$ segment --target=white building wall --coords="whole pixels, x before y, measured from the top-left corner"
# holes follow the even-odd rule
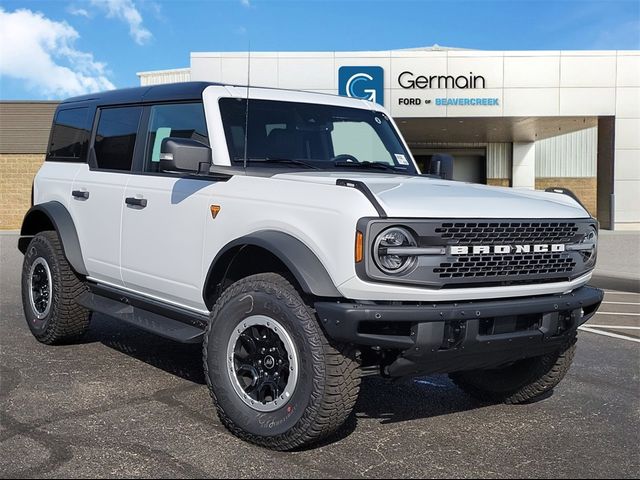
[[[535,162],[536,142],[513,142],[512,187],[535,190]]]
[[[635,229],[640,228],[640,54],[636,51],[629,52],[618,52],[616,70],[616,97],[614,190],[615,194],[615,223],[617,229]]]

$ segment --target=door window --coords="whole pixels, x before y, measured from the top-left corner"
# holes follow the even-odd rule
[[[185,103],[177,104],[158,105],[151,107],[149,122],[145,159],[145,172],[159,172],[160,151],[162,142],[165,138],[172,137],[192,139],[205,145],[209,144],[204,111],[202,103]]]
[[[95,150],[97,165],[100,169],[129,171],[131,169],[137,132],[142,111],[142,107],[137,106],[133,107],[124,107],[101,109],[95,141]]]

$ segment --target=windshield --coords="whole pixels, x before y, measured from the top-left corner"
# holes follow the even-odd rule
[[[299,169],[320,169],[325,170],[362,169],[410,174],[417,173],[396,131],[385,114],[368,110],[320,104],[301,103],[254,99],[249,99],[247,160],[252,166],[276,163]],[[219,101],[231,163],[240,164],[245,160],[245,132],[247,103],[246,99],[224,98]]]

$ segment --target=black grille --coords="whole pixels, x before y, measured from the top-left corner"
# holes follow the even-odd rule
[[[367,261],[356,264],[356,272],[361,279],[445,289],[522,285],[555,282],[564,282],[580,277],[594,267],[578,251],[565,248],[569,245],[580,243],[597,225],[594,219],[588,218],[565,219],[527,218],[502,219],[498,218],[484,219],[474,218],[446,219],[373,219],[365,218],[358,223],[358,231],[367,231],[368,243],[366,254]],[[403,225],[413,233],[419,248],[444,247],[444,254],[422,254],[413,267],[401,275],[393,276],[379,270],[371,253],[374,240],[387,228],[394,225]],[[453,246],[464,246],[468,249],[452,249]],[[555,246],[566,246],[563,250]]]
[[[515,255],[491,255],[461,256],[457,258],[455,262],[443,262],[432,271],[441,278],[492,278],[502,276],[559,274],[571,272],[577,264],[568,253],[539,253],[514,256]]]
[[[571,241],[579,230],[579,226],[574,222],[457,222],[453,223],[443,223],[435,228],[435,232],[449,244],[466,245],[502,245],[567,243]]]

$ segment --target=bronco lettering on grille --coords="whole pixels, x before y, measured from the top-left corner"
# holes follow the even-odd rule
[[[515,254],[536,253],[559,252],[565,252],[565,244],[538,244],[534,245],[494,245],[464,246],[449,246],[449,255],[469,255],[498,254]]]

